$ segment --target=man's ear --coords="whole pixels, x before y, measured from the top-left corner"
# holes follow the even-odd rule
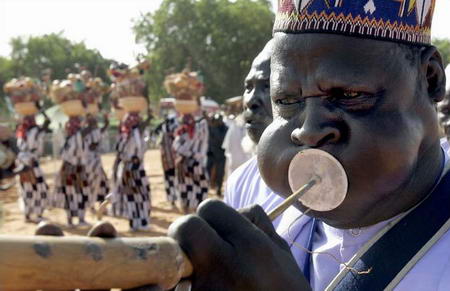
[[[434,46],[430,46],[423,50],[421,54],[421,65],[423,74],[426,79],[427,91],[431,100],[438,102],[443,100],[445,96],[445,91],[446,79],[444,70],[443,65],[442,58],[439,52]]]

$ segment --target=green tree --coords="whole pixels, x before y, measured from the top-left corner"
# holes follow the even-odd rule
[[[88,49],[83,42],[73,42],[63,36],[62,33],[54,33],[41,36],[36,36],[28,38],[18,37],[11,39],[10,44],[12,48],[11,56],[12,66],[12,71],[15,76],[25,75],[38,78],[44,69],[51,69],[53,79],[62,79],[66,77],[68,70],[75,71],[78,69],[73,66],[77,64],[86,68],[105,80],[107,80],[106,71],[111,61],[103,58],[97,50]]]
[[[159,9],[153,13],[142,14],[135,22],[134,29],[137,41],[145,44],[148,51],[148,57],[152,64],[152,68],[148,74],[149,95],[156,100],[167,95],[163,87],[163,81],[166,74],[181,71],[190,60],[192,64],[192,70],[200,71],[206,86],[206,94],[221,102],[226,98],[243,94],[243,81],[251,65],[253,59],[271,37],[271,32],[274,16],[270,8],[270,2],[266,0],[164,0]]]
[[[10,79],[13,78],[12,65],[12,61],[7,58],[1,57],[0,58],[0,122],[4,122],[6,120],[10,117],[10,113],[7,107],[7,105],[5,97],[3,91],[3,87],[5,83],[6,82]]]
[[[444,68],[446,65],[450,63],[450,40],[448,39],[442,38],[444,39],[433,39],[432,43],[437,47],[441,54],[443,59],[444,64]]]

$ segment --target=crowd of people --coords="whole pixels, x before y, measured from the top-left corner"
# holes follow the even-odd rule
[[[122,112],[118,100],[113,99],[114,114],[120,121],[115,149],[116,154],[111,177],[107,177],[101,158],[101,148],[109,129],[109,115],[104,113],[101,128],[100,119],[99,104],[95,104],[98,108],[83,115],[70,116],[64,127],[64,143],[58,146],[61,150],[59,156],[63,163],[55,178],[54,189],[49,189],[39,162],[43,152],[44,139],[47,133],[51,133],[49,126],[51,121],[42,109],[46,121],[41,125],[37,125],[35,115],[20,115],[16,128],[16,134],[18,154],[15,164],[27,168],[18,175],[20,199],[26,222],[38,222],[44,219],[44,210],[56,207],[65,209],[67,217],[67,226],[72,227],[89,225],[85,218],[87,211],[97,212],[100,204],[107,200],[110,204],[107,214],[128,219],[131,231],[147,230],[151,224],[151,195],[149,179],[145,169],[144,156],[148,146],[148,137],[156,138],[159,142],[167,201],[185,213],[194,212],[198,205],[209,196],[210,189],[218,196],[222,197],[225,177],[256,154],[256,147],[263,130],[271,121],[271,106],[269,94],[270,59],[270,47],[269,43],[255,60],[245,81],[245,89],[243,97],[234,100],[230,110],[207,113],[200,108],[191,114],[180,114],[173,110],[164,116],[163,121],[153,128],[149,123],[154,117],[151,109],[147,110],[147,119],[143,120],[139,112]],[[80,75],[91,76],[84,70]],[[121,65],[122,70],[126,67]]]
[[[447,290],[450,285],[450,254],[448,246],[450,239],[450,154],[448,140],[449,91],[442,58],[429,38],[435,1],[373,1],[287,1],[280,1],[274,25],[273,38],[255,59],[245,81],[244,110],[230,121],[218,115],[206,116],[198,109],[167,117],[158,129],[162,135],[161,149],[168,201],[179,204],[186,214],[196,209],[195,213],[174,221],[167,234],[176,240],[193,265],[190,290]],[[344,173],[349,186],[341,203],[329,211],[317,210],[298,199],[272,222],[267,214],[282,204],[294,191],[289,179],[292,159],[313,151],[332,156]],[[124,211],[137,216],[130,217],[131,227],[147,225],[146,217],[140,215],[149,194],[142,165],[143,146],[139,115],[128,114],[123,120],[114,188],[126,202]],[[206,197],[212,176],[217,188],[223,181],[223,161],[231,152],[230,173],[223,201],[211,200],[201,203]],[[85,194],[77,206],[97,199]],[[249,155],[255,155],[242,164],[234,157]],[[69,178],[80,171],[71,164]],[[70,178],[80,189],[88,184]],[[324,167],[319,158],[312,167]],[[330,183],[329,192],[338,186]],[[187,100],[183,90],[181,100]]]

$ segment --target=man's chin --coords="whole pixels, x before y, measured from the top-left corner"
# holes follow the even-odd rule
[[[245,125],[248,134],[250,138],[253,142],[258,143],[263,132],[263,130],[261,127],[250,124],[246,124],[246,127]]]

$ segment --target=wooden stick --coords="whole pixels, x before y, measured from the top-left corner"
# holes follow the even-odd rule
[[[302,196],[313,186],[318,182],[318,178],[314,178],[311,180],[291,195],[284,201],[278,206],[268,214],[269,217],[272,222],[274,220],[280,215],[289,207]]]
[[[49,290],[100,289],[121,288],[125,289],[152,284],[168,289],[173,288],[181,278],[190,276],[192,272],[192,265],[175,240],[167,237],[151,238],[122,238],[110,239],[75,237],[25,236],[3,236],[0,239],[0,290]]]

